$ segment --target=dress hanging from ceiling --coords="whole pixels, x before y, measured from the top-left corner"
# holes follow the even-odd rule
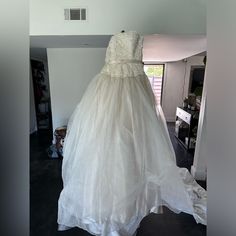
[[[206,191],[199,186],[187,170],[176,166],[175,155],[167,130],[164,116],[160,107],[155,107],[155,101],[149,81],[143,70],[142,57],[143,38],[137,33],[132,31],[116,34],[111,39],[106,54],[105,64],[102,70],[92,81],[88,87],[82,99],[74,111],[69,121],[67,133],[64,144],[62,169],[63,187],[58,204],[58,218],[59,230],[64,230],[73,227],[80,227],[93,235],[108,236],[130,236],[134,234],[143,218],[151,212],[158,213],[161,206],[166,206],[176,213],[183,212],[193,215],[197,223],[206,224]]]

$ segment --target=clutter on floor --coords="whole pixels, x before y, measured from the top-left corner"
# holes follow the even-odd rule
[[[63,126],[56,128],[54,132],[54,138],[53,143],[48,149],[48,156],[51,158],[56,158],[63,157],[63,147],[65,136],[66,136],[67,126]]]

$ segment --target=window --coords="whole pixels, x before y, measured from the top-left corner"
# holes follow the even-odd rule
[[[159,64],[161,65],[144,65],[144,70],[146,74],[149,79],[151,86],[152,87],[155,98],[158,105],[161,104],[162,94],[163,81],[164,73],[164,64]]]

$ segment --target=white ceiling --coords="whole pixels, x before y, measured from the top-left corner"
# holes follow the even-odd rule
[[[200,35],[162,35],[157,34],[151,35],[144,36],[143,53],[143,62],[160,62],[177,61],[206,51],[206,36]],[[46,59],[46,52],[45,48],[107,48],[111,35],[85,35],[58,36],[54,36],[31,36],[30,39],[31,56],[37,58]]]
[[[143,62],[164,62],[177,61],[205,52],[207,49],[206,36],[200,35],[161,35],[155,34],[157,35],[149,35],[145,36],[144,40],[143,51]]]
[[[54,35],[50,36],[30,36],[30,47],[33,48],[106,48],[109,42],[111,35],[69,35],[61,36],[57,35]]]

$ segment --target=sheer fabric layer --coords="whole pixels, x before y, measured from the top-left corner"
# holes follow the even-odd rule
[[[77,226],[86,230],[92,234],[105,236],[122,235],[128,236],[134,233],[143,217],[152,212],[158,213],[159,207],[165,205],[176,212],[184,212],[195,215],[194,206],[192,201],[193,191],[188,191],[175,164],[175,158],[168,139],[163,122],[156,112],[152,91],[148,80],[143,71],[139,70],[129,70],[129,64],[111,65],[107,64],[102,71],[92,82],[88,88],[82,100],[74,112],[69,122],[68,133],[64,145],[64,156],[62,172],[64,187],[59,199],[58,224],[73,227]],[[200,222],[199,218],[195,217]]]
[[[64,230],[76,226],[84,229],[94,235],[107,236],[130,236],[134,234],[141,220],[151,212],[159,213],[160,207],[164,205],[177,213],[182,212],[192,214],[197,222],[206,224],[206,191],[197,184],[187,170],[178,168],[175,162],[175,154],[169,138],[164,116],[160,107],[155,107],[155,101],[149,81],[144,73],[141,61],[142,57],[142,38],[135,32],[128,32],[123,34],[118,34],[112,37],[106,53],[106,63],[100,74],[96,76],[90,84],[81,101],[76,108],[69,121],[67,134],[64,144],[62,174],[64,187],[60,195],[58,206],[58,218],[59,230]]]

